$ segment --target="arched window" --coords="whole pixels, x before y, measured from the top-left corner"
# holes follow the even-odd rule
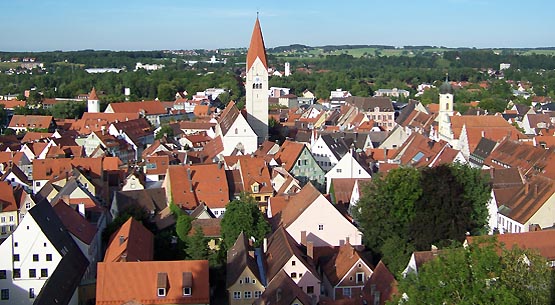
[[[446,107],[445,110],[449,110],[449,103],[446,103]]]
[[[235,134],[238,134],[238,128],[235,128]]]

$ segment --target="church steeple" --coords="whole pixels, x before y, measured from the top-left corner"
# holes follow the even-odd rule
[[[247,120],[257,135],[258,145],[266,140],[268,136],[268,100],[269,94],[268,87],[269,77],[267,60],[264,42],[259,20],[257,16],[252,35],[250,44],[247,55],[245,91],[246,91],[246,100]]]
[[[95,88],[93,87],[87,99],[87,109],[89,113],[96,113],[100,112],[100,106],[99,101]]]
[[[264,42],[260,25],[257,13],[257,17],[251,38],[250,44],[247,55],[247,71],[251,68],[257,58],[259,58],[265,68],[268,68],[267,59]]]

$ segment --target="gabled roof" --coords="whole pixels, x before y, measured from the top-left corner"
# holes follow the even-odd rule
[[[123,304],[131,300],[144,304],[210,304],[209,266],[207,260],[181,260],[179,261],[153,261],[106,263],[99,263],[96,290],[96,305],[104,305]],[[165,288],[165,296],[160,298],[157,294],[159,285]],[[191,287],[191,296],[183,296],[183,287]]]
[[[383,305],[392,298],[393,295],[397,293],[397,282],[392,274],[381,260],[380,260],[373,273],[369,280],[366,283],[363,289],[363,297],[369,304],[374,301],[377,294],[374,292],[379,292],[379,305]]]
[[[204,236],[208,238],[217,238],[221,237],[221,222],[222,218],[209,218],[207,219],[196,219],[192,220],[191,225],[191,229],[189,232],[189,236],[193,236],[197,227],[202,229]]]
[[[271,281],[282,269],[292,256],[295,256],[315,277],[319,278],[319,274],[312,263],[308,261],[307,256],[300,250],[299,246],[296,242],[284,228],[281,225],[268,239],[268,247],[265,254],[267,267],[266,269],[267,279]]]
[[[440,153],[448,143],[442,140],[438,142],[432,140],[418,133],[412,133],[399,149],[394,159],[400,160],[400,165],[410,165],[416,167],[426,166],[435,159],[433,158]]]
[[[259,58],[262,63],[267,70],[268,66],[264,42],[260,25],[259,19],[257,17],[254,27],[247,55],[247,72],[251,68],[257,58]]]
[[[356,181],[359,180],[359,186],[361,181],[370,181],[373,179],[367,178],[332,178],[331,181],[332,185],[329,192],[333,189],[333,196],[335,200],[334,203],[338,204],[341,203],[349,203],[351,198],[351,197]]]
[[[93,239],[97,233],[97,229],[94,225],[90,223],[78,212],[63,201],[60,201],[53,206],[54,210],[64,225],[71,234],[80,240],[87,245],[91,245]]]
[[[221,129],[222,135],[226,135],[238,116],[240,115],[240,112],[233,101],[231,101],[222,112],[218,118],[217,120],[219,125]]]
[[[120,227],[120,229],[112,234],[105,253],[104,262],[122,262],[145,261],[149,261],[153,260],[154,244],[154,235],[138,221],[131,217]]]
[[[9,182],[5,181],[0,181],[0,212],[18,211],[18,206],[14,196],[14,192],[13,188]]]
[[[343,138],[333,138],[331,135],[327,134],[322,134],[321,137],[324,142],[326,145],[334,155],[337,160],[339,160],[347,153],[349,149],[346,144],[343,140]]]
[[[97,95],[95,87],[94,86],[88,96],[88,100],[99,100]]]
[[[138,119],[126,121],[117,122],[112,124],[118,131],[118,132],[122,132],[128,135],[132,141],[133,141],[137,144],[141,144],[139,139],[146,137],[153,134],[151,127],[148,121],[144,118],[138,118]]]
[[[60,159],[33,159],[33,180],[43,180],[58,179],[64,177],[66,172],[71,172],[74,168],[78,168],[85,173],[93,178],[98,178],[102,177],[103,169],[102,165],[104,160],[101,158],[64,158]]]
[[[112,103],[109,105],[114,113],[143,113],[146,115],[155,115],[166,114],[167,112],[162,103],[158,101],[143,101],[139,102],[132,102]]]
[[[255,257],[251,256],[252,251],[254,251],[243,231],[241,232],[234,244],[227,252],[226,283],[226,287],[229,287],[236,283],[239,277],[243,272],[247,267],[261,284],[262,283],[257,263]]]
[[[553,180],[537,175],[530,178],[528,182],[519,189],[508,202],[503,203],[504,209],[500,209],[500,213],[521,224],[525,224],[546,202],[555,192],[555,183]]]
[[[78,285],[89,264],[89,262],[75,242],[47,200],[43,200],[30,209],[27,214],[33,218],[50,242],[63,257],[40,291],[33,304],[68,304],[73,296]]]
[[[482,137],[478,143],[476,147],[472,153],[472,155],[479,158],[483,160],[487,158],[493,150],[497,144],[497,142],[492,140],[485,137]]]
[[[536,173],[541,173],[548,177],[555,178],[554,176],[555,172],[553,166],[548,166],[554,161],[555,155],[553,150],[549,150],[519,142],[506,139],[499,144],[484,161],[484,164],[490,167],[498,168],[505,167],[515,167],[520,168],[523,174],[526,175]]]
[[[48,133],[36,132],[35,132],[30,131],[26,132],[22,140],[20,141],[23,143],[30,142],[34,142],[42,139],[46,139],[50,138],[53,134],[52,133]]]
[[[329,260],[322,266],[322,271],[333,286],[338,285],[341,281],[359,260],[362,260],[369,268],[373,268],[360,254],[350,243],[345,243],[344,245],[340,246],[337,253]]]
[[[294,166],[296,161],[305,147],[305,144],[286,140],[282,145],[278,152],[275,155],[275,160],[288,171],[288,172],[292,170]]]
[[[289,196],[289,201],[281,211],[272,219],[274,227],[282,226],[285,228],[289,227],[318,197],[323,196],[309,181],[302,189],[299,193]]]
[[[286,272],[282,270],[273,278],[260,297],[261,298],[256,299],[253,304],[258,305],[291,305],[296,299],[303,305],[309,305],[313,304],[312,300],[286,273]]]

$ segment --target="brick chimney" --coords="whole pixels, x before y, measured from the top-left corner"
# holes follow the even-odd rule
[[[303,245],[307,246],[305,245],[307,245],[306,241],[307,237],[306,231],[301,231],[301,240],[300,244]]]

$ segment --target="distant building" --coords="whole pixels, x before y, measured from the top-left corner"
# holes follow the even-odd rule
[[[410,92],[406,90],[402,89],[392,88],[394,89],[379,89],[375,92],[375,96],[379,96],[394,97],[398,98],[401,97],[407,98],[410,94]]]

